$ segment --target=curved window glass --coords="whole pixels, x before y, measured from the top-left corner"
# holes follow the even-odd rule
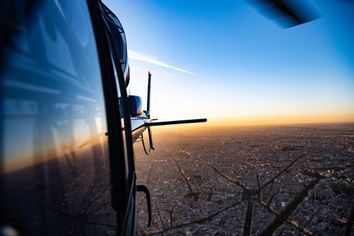
[[[2,201],[1,218],[5,223],[23,235],[84,235],[88,234],[97,235],[116,234],[116,214],[111,205],[109,162],[108,153],[106,112],[99,60],[87,2],[83,0],[63,1],[47,1],[41,5],[33,5],[31,21],[17,26],[21,30],[10,47],[6,48],[7,54],[5,67],[1,80],[4,91],[1,101],[2,112],[1,119],[3,129],[1,146],[2,154]],[[18,6],[14,15],[25,14],[25,6]]]
[[[123,28],[120,22],[116,16],[108,9],[106,8],[108,12],[107,13],[107,22],[109,26],[109,28],[114,38],[115,42],[113,46],[118,50],[118,54],[120,59],[120,64],[121,64],[126,83],[127,81],[127,77],[129,72],[128,67],[128,60],[127,43],[125,33]]]

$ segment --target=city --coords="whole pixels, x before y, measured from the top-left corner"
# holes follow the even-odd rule
[[[140,143],[135,144],[138,183],[146,184],[150,189],[152,196],[153,219],[151,228],[147,228],[147,216],[144,196],[138,193],[138,234],[143,235],[311,235],[352,235],[354,216],[354,168],[353,164],[354,150],[354,124],[342,125],[308,125],[265,127],[249,127],[204,129],[179,129],[158,131],[154,139],[157,151],[148,156],[143,153]]]

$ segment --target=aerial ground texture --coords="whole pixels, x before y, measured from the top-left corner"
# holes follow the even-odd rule
[[[148,157],[144,154],[141,143],[135,143],[136,163],[138,184],[148,185],[152,195],[152,226],[147,228],[146,200],[142,193],[138,193],[138,235],[314,235],[353,235],[354,205],[354,124],[345,125],[308,125],[269,127],[187,129],[177,126],[172,130],[158,130],[154,133],[155,149]]]

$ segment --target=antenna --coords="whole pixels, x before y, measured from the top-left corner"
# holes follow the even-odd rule
[[[150,118],[150,100],[151,84],[151,74],[152,73],[148,72],[148,87],[147,102],[147,109],[146,113],[148,118]]]

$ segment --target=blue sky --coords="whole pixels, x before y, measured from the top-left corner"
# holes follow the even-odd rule
[[[257,9],[243,0],[207,1],[203,0],[145,0],[123,1],[104,1],[117,15],[125,28],[128,44],[131,72],[130,93],[142,96],[145,102],[147,70],[150,70],[153,76],[151,114],[162,119],[201,117],[208,117],[211,123],[223,120],[236,124],[251,123],[283,123],[341,121],[354,121],[354,13],[354,5],[350,1],[320,0],[312,1],[313,6],[322,17],[316,20],[296,27],[283,29],[260,13]]]

